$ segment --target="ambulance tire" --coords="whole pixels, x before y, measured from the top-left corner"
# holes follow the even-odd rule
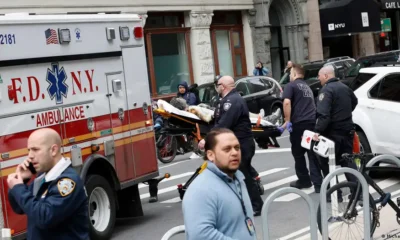
[[[90,175],[87,179],[85,186],[88,195],[89,205],[90,236],[90,240],[106,240],[111,239],[115,223],[116,217],[116,202],[115,195],[110,185],[107,180],[103,177],[99,175]],[[100,221],[95,228],[94,226],[96,219]],[[98,214],[97,217],[93,214]],[[96,229],[97,228],[101,228],[100,230]],[[95,211],[99,211],[96,213]]]

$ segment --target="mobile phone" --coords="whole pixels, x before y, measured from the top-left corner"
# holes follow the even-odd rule
[[[30,162],[28,168],[31,172],[32,174],[36,174],[37,173],[32,163],[33,162]]]

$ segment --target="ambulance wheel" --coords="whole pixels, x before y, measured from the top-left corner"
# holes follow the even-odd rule
[[[116,216],[116,203],[112,188],[108,182],[104,177],[97,175],[90,175],[87,180],[85,185],[89,200],[89,210],[90,232],[90,240],[103,240],[110,239],[113,232]]]

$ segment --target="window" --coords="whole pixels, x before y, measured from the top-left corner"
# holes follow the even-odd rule
[[[400,74],[395,74],[387,76],[383,79],[370,90],[370,97],[373,98],[390,101],[400,102]]]
[[[248,87],[247,87],[245,82],[241,82],[236,85],[236,89],[238,92],[242,92],[243,94],[243,96],[250,94],[250,91],[248,89]]]
[[[145,31],[146,37],[146,55],[148,63],[149,75],[152,97],[166,96],[175,94],[177,91],[177,87],[180,82],[185,81],[190,85],[193,83],[193,76],[190,46],[190,28],[184,28],[184,18],[182,13],[166,12],[168,13],[149,13],[149,17],[146,21]]]
[[[199,88],[199,97],[201,102],[204,103],[210,103],[211,99],[215,96],[218,95],[214,86],[215,85],[210,85],[212,86],[202,87],[204,88]]]
[[[250,79],[249,81],[248,79],[250,89],[250,93],[252,94],[267,90],[267,88],[261,79]]]
[[[375,76],[375,74],[365,73],[360,73],[349,85],[352,90],[355,91],[364,84],[368,81],[373,77]]]
[[[240,11],[227,12],[225,11],[215,11],[210,28],[211,33],[211,37],[215,67],[215,71],[217,75],[229,75],[234,77],[241,76],[247,76],[244,43],[243,30]]]
[[[282,84],[280,85],[286,84],[290,82],[290,75],[289,73],[285,73],[282,77],[279,83]]]
[[[270,80],[262,78],[260,79],[265,85],[265,89],[266,87],[265,91],[266,90],[270,89],[274,87],[274,83]]]
[[[305,69],[305,75],[304,80],[312,80],[312,79],[316,80],[318,79],[318,75],[319,71],[320,70],[322,66],[320,66],[316,68]]]

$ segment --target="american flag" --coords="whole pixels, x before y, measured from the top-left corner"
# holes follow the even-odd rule
[[[54,29],[50,29],[50,28],[45,31],[46,41],[47,46],[49,44],[58,44],[58,39],[56,31]]]

